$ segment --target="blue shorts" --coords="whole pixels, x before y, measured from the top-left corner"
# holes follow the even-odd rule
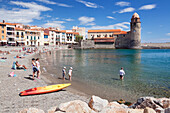
[[[34,72],[38,71],[37,67],[33,67],[33,72],[36,73]]]

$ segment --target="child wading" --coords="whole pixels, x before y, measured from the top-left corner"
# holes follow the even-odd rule
[[[119,72],[120,72],[120,79],[123,80],[125,73],[123,69],[123,66]]]
[[[65,66],[62,70],[63,77],[62,75],[63,79],[64,80],[65,80],[66,72],[66,68]]]
[[[72,73],[72,69],[74,68],[70,67],[68,75],[69,75],[69,79],[71,82]]]

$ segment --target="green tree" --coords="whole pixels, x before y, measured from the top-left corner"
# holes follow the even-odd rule
[[[76,38],[75,41],[78,42],[83,39],[83,36],[77,35],[76,34]]]

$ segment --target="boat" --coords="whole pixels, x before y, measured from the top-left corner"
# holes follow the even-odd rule
[[[68,84],[59,84],[47,86],[41,87],[37,87],[33,88],[20,92],[20,94],[18,95],[22,96],[33,95],[40,94],[49,93],[61,90],[64,88],[65,88],[71,85],[71,83],[66,83]]]

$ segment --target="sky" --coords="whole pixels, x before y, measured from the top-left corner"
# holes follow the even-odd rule
[[[130,31],[130,23],[132,15],[136,12],[140,15],[142,29],[141,30],[141,37],[142,43],[149,42],[170,42],[170,10],[169,3],[170,5],[170,0],[0,0],[0,21],[5,20],[6,22],[17,23],[21,23],[27,25],[36,25],[42,27],[58,27],[61,29],[72,29],[72,26],[85,27],[86,30],[91,29],[121,29],[125,31]]]

